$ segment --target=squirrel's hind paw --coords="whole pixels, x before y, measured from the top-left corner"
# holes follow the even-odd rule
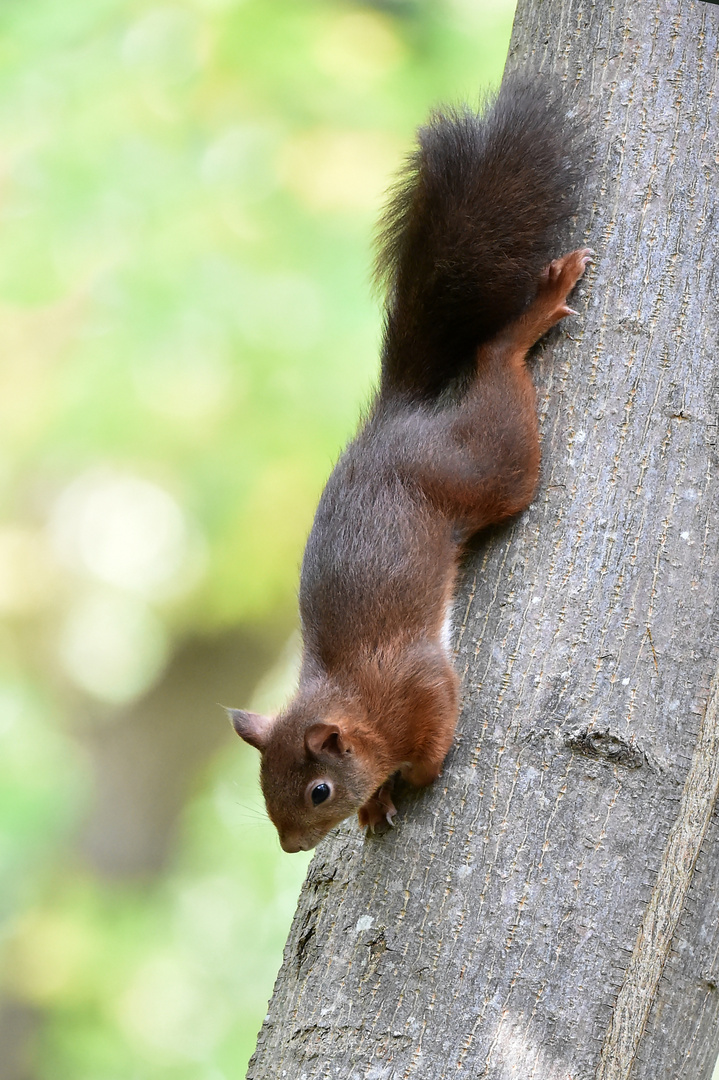
[[[581,248],[571,252],[551,262],[542,272],[539,279],[536,298],[523,317],[523,323],[530,325],[532,341],[538,340],[553,324],[570,315],[575,315],[579,313],[567,304],[567,298],[583,275],[587,267],[593,260],[594,251],[589,248]]]
[[[560,258],[554,260],[542,271],[539,284],[539,291],[556,294],[556,296],[565,299],[585,272],[587,265],[594,261],[593,257],[595,253],[591,248],[582,248],[571,252]]]

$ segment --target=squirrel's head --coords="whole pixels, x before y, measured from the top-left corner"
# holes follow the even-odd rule
[[[386,777],[378,772],[361,726],[363,712],[357,705],[336,696],[301,694],[284,711],[274,718],[239,710],[227,710],[236,733],[261,752],[261,784],[269,816],[277,828],[282,849],[289,852],[311,849],[338,823],[355,812],[373,793]]]

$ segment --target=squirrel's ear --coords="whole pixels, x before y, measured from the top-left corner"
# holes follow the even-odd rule
[[[235,731],[243,740],[261,751],[265,748],[270,730],[273,722],[271,718],[263,715],[241,710],[227,709],[230,720]]]
[[[305,733],[305,746],[307,751],[316,756],[328,755],[332,757],[339,757],[351,752],[351,748],[343,734],[339,725],[335,723],[319,722],[310,726]]]

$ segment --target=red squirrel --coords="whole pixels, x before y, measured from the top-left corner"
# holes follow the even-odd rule
[[[535,392],[526,361],[527,352],[557,321],[575,313],[566,300],[592,258],[587,247],[551,260],[557,230],[576,212],[581,166],[566,109],[548,88],[517,78],[505,80],[493,103],[480,116],[469,110],[437,110],[418,134],[418,145],[392,195],[379,231],[378,279],[387,291],[380,385],[366,419],[334,468],[322,495],[304,553],[299,594],[303,651],[297,694],[275,718],[229,709],[235,732],[261,752],[261,785],[284,851],[310,850],[338,822],[357,811],[360,825],[370,829],[393,818],[392,781],[397,773],[414,785],[428,785],[438,777],[453,739],[458,713],[458,680],[452,665],[447,627],[460,555],[472,535],[527,508],[537,488],[540,458]]]

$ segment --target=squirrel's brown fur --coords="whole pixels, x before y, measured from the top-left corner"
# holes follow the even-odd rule
[[[506,83],[483,118],[468,112],[437,113],[419,134],[419,146],[397,188],[381,229],[378,275],[388,291],[380,389],[365,424],[338,462],[321,498],[303,560],[299,593],[304,655],[295,699],[274,720],[235,709],[230,713],[237,733],[262,751],[261,780],[267,806],[285,851],[311,848],[333,826],[355,810],[366,827],[392,818],[391,780],[398,771],[413,784],[426,785],[438,776],[454,735],[459,692],[443,632],[463,544],[476,532],[526,508],[536,488],[540,460],[534,387],[525,360],[528,349],[553,325],[570,312],[565,299],[583,273],[591,253],[586,248],[549,263],[556,230],[576,209],[577,150],[560,104],[542,88],[515,80]]]

